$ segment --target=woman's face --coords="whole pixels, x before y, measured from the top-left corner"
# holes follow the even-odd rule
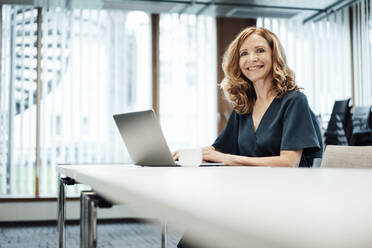
[[[272,50],[269,45],[267,41],[261,36],[256,34],[252,34],[245,40],[240,48],[239,53],[239,66],[244,76],[254,83],[260,80],[264,80],[272,76]]]

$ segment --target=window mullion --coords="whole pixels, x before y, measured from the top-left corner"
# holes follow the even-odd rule
[[[41,84],[40,75],[41,77],[41,72],[40,68],[41,64],[41,32],[42,12],[42,8],[38,7],[37,10],[37,37],[36,41],[37,45],[37,62],[36,71],[37,75],[36,80],[37,85],[36,86],[36,146],[35,153],[36,151],[35,171],[35,197],[39,196],[39,182],[40,160],[40,100]]]

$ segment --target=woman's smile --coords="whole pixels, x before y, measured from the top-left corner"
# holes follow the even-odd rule
[[[256,71],[264,67],[264,65],[254,65],[256,66],[252,66],[245,68],[249,71]]]

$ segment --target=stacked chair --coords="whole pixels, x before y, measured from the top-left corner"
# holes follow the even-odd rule
[[[352,118],[352,125],[353,127],[351,136],[350,145],[357,146],[365,146],[372,145],[372,107],[370,106],[356,106],[353,111]]]
[[[351,117],[351,108],[349,105],[351,99],[336,101],[334,105],[328,125],[327,129],[324,134],[325,138],[324,142],[326,146],[327,145],[348,145],[350,140],[352,130]]]

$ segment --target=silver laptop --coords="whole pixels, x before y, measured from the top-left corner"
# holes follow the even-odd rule
[[[132,160],[135,165],[148,166],[178,166],[174,160],[163,134],[159,123],[153,110],[147,110],[145,111],[126,113],[115,115],[113,117]],[[224,164],[218,163],[203,163],[199,166],[218,166]]]
[[[152,109],[144,111],[114,115],[113,117],[126,146],[133,163],[137,165],[148,166],[174,166],[176,165],[163,134],[159,123]]]

